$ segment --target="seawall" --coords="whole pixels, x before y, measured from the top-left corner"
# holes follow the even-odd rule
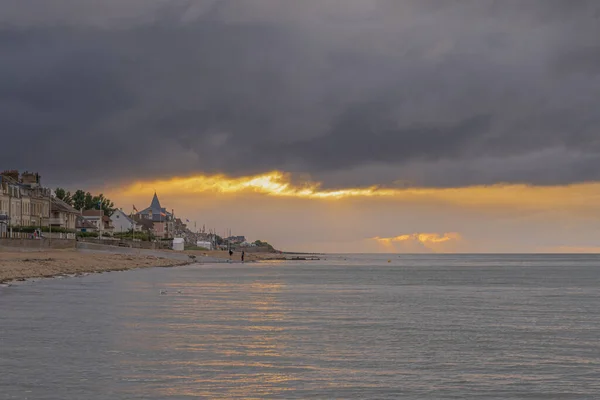
[[[75,249],[77,242],[72,239],[54,239],[50,238],[36,239],[12,239],[2,238],[0,241],[0,251],[46,251],[52,249]]]

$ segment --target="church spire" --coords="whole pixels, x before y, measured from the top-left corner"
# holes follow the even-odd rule
[[[153,210],[157,210],[160,212],[162,209],[161,205],[157,196],[156,192],[155,191],[150,207]]]

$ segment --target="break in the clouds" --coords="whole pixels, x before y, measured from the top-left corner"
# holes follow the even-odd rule
[[[552,184],[600,179],[600,113],[600,3],[592,0],[463,1],[395,0],[186,0],[0,0],[0,125],[3,167],[38,169],[54,181],[109,180],[221,172],[233,175],[255,174],[276,169],[309,175],[329,186],[387,184],[400,180],[417,185],[447,186],[509,182]]]

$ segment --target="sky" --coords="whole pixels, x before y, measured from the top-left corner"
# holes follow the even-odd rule
[[[600,145],[598,104],[600,99],[600,3],[594,0],[301,0],[0,0],[0,132],[1,146],[0,167],[39,171],[45,184],[105,193],[124,211],[148,206],[155,189],[165,207],[197,224],[268,241],[285,250],[329,252],[596,252],[600,250]]]

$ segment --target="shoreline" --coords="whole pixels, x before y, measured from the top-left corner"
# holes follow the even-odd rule
[[[17,248],[6,250],[0,250],[0,284],[4,285],[16,282],[40,278],[73,277],[96,273],[123,271],[144,268],[166,268],[182,266],[198,263],[241,263],[241,252],[235,252],[230,258],[227,252],[219,251],[186,251],[182,252],[156,251],[144,253],[127,251],[121,248],[102,246],[102,249],[58,249],[39,251],[35,250],[27,251]],[[285,257],[295,253],[246,253],[245,262],[252,263],[263,261],[284,261],[313,260],[314,258]]]
[[[323,254],[311,253],[285,252],[252,252],[250,251],[245,253],[245,262],[276,261],[308,261],[319,260]],[[204,257],[209,257],[221,260],[227,260],[233,262],[241,262],[241,251],[235,251],[231,257],[229,256],[228,252],[219,250],[187,250],[183,252],[189,256]]]
[[[192,260],[186,261],[179,259],[149,255],[122,254],[107,252],[87,252],[71,249],[67,250],[53,250],[38,252],[0,251],[0,284],[8,284],[12,282],[23,281],[39,278],[52,278],[62,276],[80,276],[88,274],[128,270],[141,268],[164,267],[174,267],[192,264],[197,261]]]

